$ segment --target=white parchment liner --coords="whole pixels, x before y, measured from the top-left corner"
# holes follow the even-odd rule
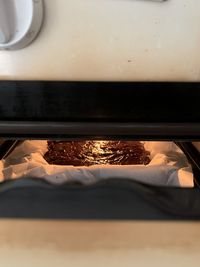
[[[56,165],[50,165],[44,160],[43,156],[47,150],[47,141],[25,141],[12,152],[6,160],[0,161],[0,180],[3,181],[9,179],[15,179],[29,177],[42,178],[54,184],[61,184],[70,181],[78,181],[84,184],[91,184],[103,179],[114,178],[127,178],[149,184],[168,186],[193,187],[193,175],[192,170],[185,156],[173,142],[144,142],[145,147],[150,153],[151,161],[147,166],[141,165],[98,165],[87,167],[60,166]]]

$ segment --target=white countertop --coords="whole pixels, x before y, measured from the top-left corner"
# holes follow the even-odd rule
[[[32,45],[23,50],[12,52],[0,51],[0,79],[18,80],[22,79],[29,80],[66,80],[137,81],[200,81],[200,0],[169,0],[165,2],[157,2],[136,0],[45,0],[45,20],[41,33]]]
[[[104,266],[117,267],[130,267],[134,266],[141,267],[151,266],[156,267],[164,267],[173,266],[180,267],[197,266],[200,259],[199,247],[200,247],[200,223],[168,222],[150,222],[132,221],[126,222],[112,221],[89,221],[63,221],[11,220],[0,220],[0,259],[1,266],[8,267],[30,267],[34,266],[41,267],[69,266],[72,267],[100,267]]]

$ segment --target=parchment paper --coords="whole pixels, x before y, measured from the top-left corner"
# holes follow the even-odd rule
[[[9,179],[16,179],[28,177],[42,178],[54,184],[61,184],[70,181],[75,181],[80,182],[83,184],[91,184],[103,179],[114,178],[127,178],[149,184],[168,186],[193,187],[193,175],[191,167],[182,151],[172,142],[144,142],[145,147],[150,153],[151,162],[147,166],[141,165],[98,165],[87,167],[60,166],[56,165],[50,165],[44,160],[43,156],[47,150],[47,141],[25,141],[12,152],[6,160],[0,161],[0,180],[3,181]]]

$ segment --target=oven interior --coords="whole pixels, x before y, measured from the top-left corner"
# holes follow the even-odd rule
[[[0,131],[0,174],[1,178],[0,191],[0,217],[6,217],[84,219],[150,219],[189,220],[199,219],[200,213],[199,209],[200,199],[200,164],[199,139],[200,133],[198,105],[194,104],[200,94],[200,86],[188,84],[161,84],[153,83],[147,84],[133,83],[77,83],[55,82],[2,82],[0,105],[1,110]],[[90,144],[85,151],[88,157],[95,148],[95,161],[91,164],[79,164],[67,163],[57,164],[59,156],[66,163],[66,156],[58,151],[53,155],[53,162],[49,163],[45,155],[49,153],[50,145],[58,146],[65,143],[70,145],[70,152],[67,148],[68,158],[74,151],[78,144]],[[108,158],[121,156],[119,149],[114,146],[124,143],[129,148],[131,143],[140,144],[148,157],[148,162],[117,164],[111,164],[102,160],[101,153]],[[111,153],[109,145],[114,143]],[[135,155],[134,148],[131,155]]]
[[[73,143],[74,146],[79,141],[59,140],[1,140],[0,153],[1,156],[0,167],[1,182],[0,187],[0,196],[1,200],[0,209],[0,216],[4,218],[7,217],[15,218],[94,219],[127,219],[190,220],[199,219],[199,203],[200,199],[199,190],[199,184],[200,154],[198,148],[198,144],[190,142],[151,141],[137,142],[143,144],[148,150],[149,160],[148,164],[126,165],[114,165],[104,164],[88,166],[73,166],[50,164],[44,158],[45,152],[48,148],[48,143]],[[81,140],[82,143],[90,142],[96,145],[108,143],[112,142],[117,143],[125,141],[96,140],[90,141]]]
[[[79,183],[83,185],[94,184],[99,181],[109,179],[113,177],[118,178],[125,178],[156,186],[181,187],[193,187],[198,186],[199,177],[198,172],[200,167],[199,156],[198,143],[186,142],[155,141],[105,140],[76,140],[72,141],[66,140],[0,140],[0,146],[1,174],[0,179],[2,182],[8,180],[20,179],[32,176],[43,179],[51,183],[59,185],[68,182],[72,182]]]

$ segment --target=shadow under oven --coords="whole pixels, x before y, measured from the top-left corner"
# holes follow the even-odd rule
[[[198,142],[200,138],[200,113],[199,109],[200,89],[200,83],[157,83],[87,82],[15,81],[0,81],[0,135],[1,139],[0,150],[1,164],[5,164],[7,158],[26,140],[63,140],[67,141],[94,140],[134,140],[148,142],[170,142],[176,145],[186,158],[191,167],[193,175],[193,187],[186,187],[156,185],[134,180],[125,176],[120,178],[115,176],[104,179],[91,184],[84,185],[80,183],[71,181],[60,184],[53,184],[42,178],[32,176],[18,179],[9,179],[9,175],[0,185],[0,217],[19,218],[51,218],[74,219],[125,219],[192,220],[200,218],[200,154],[198,148]]]

